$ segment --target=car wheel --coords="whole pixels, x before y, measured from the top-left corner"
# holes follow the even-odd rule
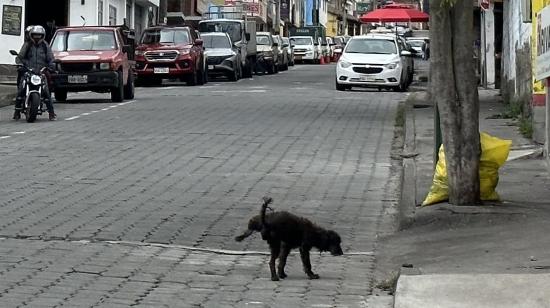
[[[127,85],[125,86],[124,87],[124,98],[127,99],[133,99],[135,95],[134,75],[133,74],[130,70],[128,77]]]
[[[337,80],[335,82],[336,90],[341,91],[345,91],[347,88],[347,86],[343,84],[339,84]]]
[[[206,74],[206,70],[205,68],[204,61],[201,66],[200,72],[197,75],[197,84],[200,85],[204,85],[206,82],[205,78]]]
[[[186,84],[189,86],[193,86],[197,85],[198,81],[198,74],[196,69],[194,69],[192,73],[187,76]]]
[[[54,93],[56,101],[61,102],[65,102],[67,99],[67,90],[57,89],[56,88]]]
[[[111,98],[112,102],[122,102],[124,97],[124,91],[123,78],[123,74],[120,70],[118,73],[118,86],[115,87],[111,89]]]

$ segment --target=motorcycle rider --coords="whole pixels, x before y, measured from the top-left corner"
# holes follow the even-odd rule
[[[36,26],[32,26],[29,31],[29,40],[24,43],[19,53],[19,57],[15,59],[17,64],[23,64],[37,73],[43,68],[45,67],[53,70],[55,67],[53,54],[49,45],[45,41],[46,31],[42,26],[38,25]],[[54,111],[51,94],[48,88],[48,83],[46,82],[43,89],[44,102],[46,105],[49,116],[49,120],[53,121],[57,117]],[[15,110],[13,118],[15,120],[19,120],[21,116],[21,108],[25,96],[24,89],[20,81],[18,85],[18,93],[16,99]]]

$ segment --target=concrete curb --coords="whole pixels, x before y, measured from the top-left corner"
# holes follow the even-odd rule
[[[6,94],[0,97],[0,107],[2,107],[9,106],[14,104],[15,96],[16,98],[16,93],[11,93],[13,94]]]
[[[415,94],[411,94],[405,103],[405,126],[404,124],[405,135],[404,146],[402,155],[403,159],[402,188],[399,205],[398,224],[399,230],[402,230],[411,225],[414,220],[414,216],[416,204],[416,197],[417,193],[416,188],[416,146],[415,141],[416,137],[414,112],[413,108],[416,98]]]

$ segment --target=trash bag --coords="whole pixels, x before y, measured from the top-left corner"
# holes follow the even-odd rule
[[[499,178],[498,174],[498,170],[507,160],[512,142],[511,140],[505,140],[497,138],[485,133],[480,133],[481,153],[479,168],[480,186],[480,199],[484,201],[496,201],[500,199],[495,189],[498,183]],[[436,167],[432,185],[430,191],[421,206],[430,205],[448,200],[448,182],[444,150],[443,145],[439,149],[438,157],[439,157]]]

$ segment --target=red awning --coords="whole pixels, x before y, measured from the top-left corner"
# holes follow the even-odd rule
[[[378,9],[363,15],[360,18],[361,21],[365,23],[371,23],[394,22],[429,22],[429,15],[421,11],[415,9],[407,8],[393,7]]]

